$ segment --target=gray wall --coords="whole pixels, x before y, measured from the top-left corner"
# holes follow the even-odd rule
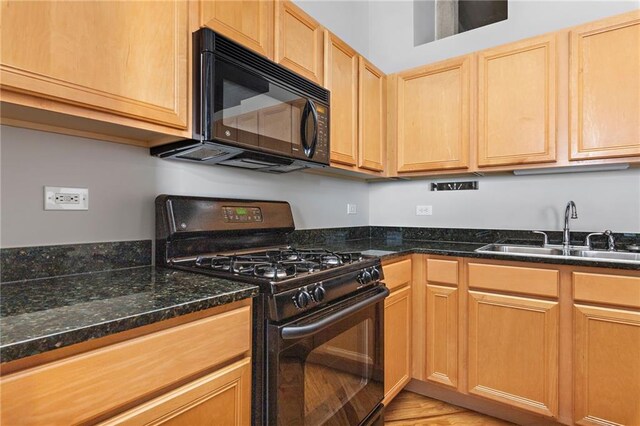
[[[214,167],[156,159],[150,156],[147,149],[49,133],[0,126],[0,205],[0,247],[12,247],[87,242],[150,239],[154,236],[154,219],[153,200],[159,193],[284,200],[291,202],[297,229],[341,226],[368,225],[368,186],[364,182],[300,173],[273,175],[218,166]],[[43,211],[43,189],[44,185],[89,187],[89,211]],[[357,203],[359,214],[347,216],[346,203]]]
[[[371,48],[369,31],[371,2],[362,0],[293,0],[297,5],[336,35],[337,35],[358,52],[364,56],[369,57]]]
[[[420,180],[405,182],[372,183],[369,188],[370,204],[370,224],[382,226],[451,227],[465,228],[562,230],[565,206],[570,199],[576,202],[579,219],[571,221],[571,229],[578,231],[593,231],[611,229],[617,232],[629,232],[640,233],[640,169],[631,169],[623,171],[616,171],[525,176],[504,175],[454,179]],[[434,192],[429,190],[431,181],[479,180],[479,190]],[[433,205],[433,216],[415,216],[415,205]]]

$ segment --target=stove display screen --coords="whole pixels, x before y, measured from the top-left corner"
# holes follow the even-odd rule
[[[222,207],[225,222],[234,223],[242,223],[261,222],[263,221],[261,209],[256,207],[245,207],[227,206]]]

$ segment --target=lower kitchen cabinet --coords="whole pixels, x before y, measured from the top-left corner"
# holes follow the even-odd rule
[[[574,298],[578,303],[574,304],[574,328],[575,332],[574,349],[574,419],[577,424],[586,425],[611,425],[615,424],[636,425],[640,423],[640,277],[622,276],[586,273],[573,273]]]
[[[391,293],[385,301],[384,346],[384,360],[385,364],[384,375],[384,387],[385,397],[383,403],[386,405],[401,391],[411,378],[411,278],[411,260],[407,259],[397,262],[383,265],[385,281]]]
[[[559,302],[557,301],[559,288],[559,270],[534,268],[497,264],[469,263],[467,268],[469,292],[468,297],[468,390],[472,394],[504,403],[542,415],[556,417],[558,413]],[[542,300],[543,296],[554,300]],[[510,295],[520,293],[524,295]]]
[[[245,359],[190,383],[169,393],[100,424],[104,426],[121,425],[133,425],[146,424],[180,426],[207,425],[246,425],[250,424],[251,408],[251,358]]]
[[[18,368],[0,378],[0,390],[2,402],[0,413],[2,425],[58,425],[95,423],[107,419],[106,424],[140,424],[144,423],[182,425],[208,424],[215,425],[246,425],[250,423],[251,385],[251,312],[250,299],[209,310],[128,331],[121,337],[114,335],[62,349],[62,355],[48,354],[39,362],[27,360],[26,368]]]
[[[459,262],[454,260],[428,259],[426,263],[427,273],[426,298],[426,342],[425,346],[426,356],[425,362],[426,370],[426,380],[454,388],[458,386],[458,300],[459,294],[458,287],[458,272]]]
[[[558,346],[559,310],[557,302],[521,297],[509,296],[469,291],[468,384],[470,393],[549,416],[557,416],[558,398],[557,388],[558,378]]]

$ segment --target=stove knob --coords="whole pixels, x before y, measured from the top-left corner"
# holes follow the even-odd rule
[[[318,285],[313,289],[312,294],[313,299],[318,303],[324,300],[326,293],[326,291],[322,285]]]
[[[307,307],[309,303],[311,298],[309,292],[305,290],[299,290],[294,297],[294,302],[296,306],[300,309],[303,309]]]
[[[370,272],[365,270],[365,271],[362,272],[361,277],[361,281],[363,284],[367,284],[371,282],[372,280],[372,276]]]
[[[374,266],[371,270],[371,276],[374,281],[378,281],[380,278],[380,274],[379,270],[375,267]]]

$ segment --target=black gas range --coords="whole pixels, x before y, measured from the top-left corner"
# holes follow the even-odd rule
[[[383,300],[389,293],[383,283],[382,267],[378,258],[365,256],[356,252],[335,252],[320,248],[298,248],[287,245],[289,234],[295,230],[291,208],[287,202],[227,199],[162,195],[156,198],[156,265],[251,283],[260,287],[260,295],[254,299],[253,388],[253,425],[359,425],[382,424],[383,376]]]

